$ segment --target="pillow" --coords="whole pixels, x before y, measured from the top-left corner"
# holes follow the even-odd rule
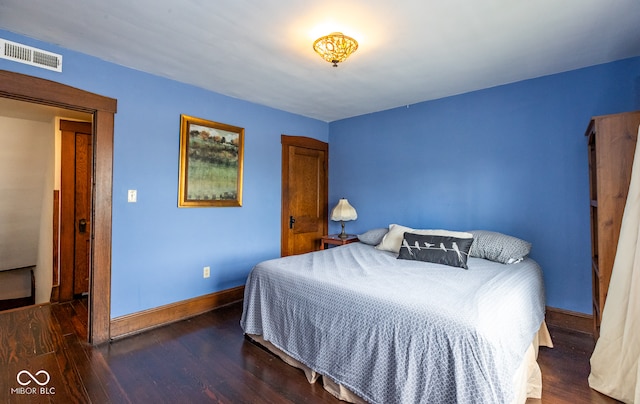
[[[375,228],[377,229],[372,229],[364,233],[357,236],[359,240],[363,243],[371,245],[375,245],[379,244],[387,233],[389,229],[385,228]]]
[[[452,266],[467,269],[467,260],[470,248],[474,241],[474,238],[461,238],[449,236],[429,235],[422,235],[406,232],[404,236],[398,257],[398,259],[416,260]]]
[[[400,249],[405,232],[408,232],[416,234],[424,234],[465,238],[471,238],[473,237],[472,233],[443,230],[418,230],[396,224],[390,224],[388,232],[380,243],[375,247],[378,249],[398,253]]]
[[[505,264],[511,264],[519,262],[530,253],[531,243],[512,236],[506,235],[501,233],[483,230],[470,231],[473,235],[475,241],[472,246],[470,252],[470,256],[487,259]]]

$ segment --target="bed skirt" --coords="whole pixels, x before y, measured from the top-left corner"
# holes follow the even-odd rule
[[[513,404],[520,404],[525,403],[527,398],[535,398],[540,399],[542,392],[542,375],[537,361],[538,351],[540,346],[553,347],[552,340],[545,321],[543,321],[531,344],[530,344],[520,365],[513,378],[514,391],[516,392],[514,399]],[[262,346],[279,357],[286,363],[303,371],[309,383],[314,383],[319,380],[322,382],[324,389],[340,400],[352,403],[367,403],[365,401],[344,387],[327,377],[322,377],[322,375],[293,358],[269,342],[263,339],[261,335],[247,334],[248,338]]]

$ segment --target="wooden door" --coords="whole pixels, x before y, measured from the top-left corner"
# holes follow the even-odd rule
[[[328,144],[315,139],[282,135],[282,200],[281,235],[281,255],[285,256],[304,253],[317,250],[322,236],[327,234],[328,206]]]
[[[64,301],[73,299],[74,295],[79,295],[87,293],[89,289],[89,279],[91,256],[91,226],[92,216],[91,212],[93,163],[92,124],[85,122],[61,121],[60,126],[62,134],[61,143],[61,177],[60,204],[61,214],[60,227],[61,231],[60,240],[60,300]]]

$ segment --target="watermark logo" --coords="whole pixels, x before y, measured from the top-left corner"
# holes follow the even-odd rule
[[[39,370],[34,374],[27,370],[20,370],[16,376],[16,381],[22,387],[10,387],[10,394],[27,395],[51,395],[55,394],[55,387],[49,387],[48,384],[50,381],[50,374],[45,370]]]
[[[26,370],[22,370],[17,374],[16,378],[18,383],[23,386],[27,386],[31,384],[32,381],[41,386],[44,386],[48,384],[50,380],[50,376],[48,372],[44,370],[37,371],[35,375]],[[42,382],[37,377],[41,375],[45,376]],[[25,382],[25,377],[27,378]]]

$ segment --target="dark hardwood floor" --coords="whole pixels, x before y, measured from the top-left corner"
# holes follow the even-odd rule
[[[301,371],[288,366],[278,358],[243,338],[239,323],[242,307],[239,302],[196,317],[96,347],[86,344],[87,307],[83,300],[69,303],[29,307],[0,313],[0,403],[179,403],[339,403],[336,399],[317,384],[310,385]],[[559,329],[551,329],[555,349],[541,348],[539,358],[543,376],[543,400],[527,400],[527,403],[613,403],[617,402],[588,388],[587,379],[593,342],[589,335],[574,333]]]

